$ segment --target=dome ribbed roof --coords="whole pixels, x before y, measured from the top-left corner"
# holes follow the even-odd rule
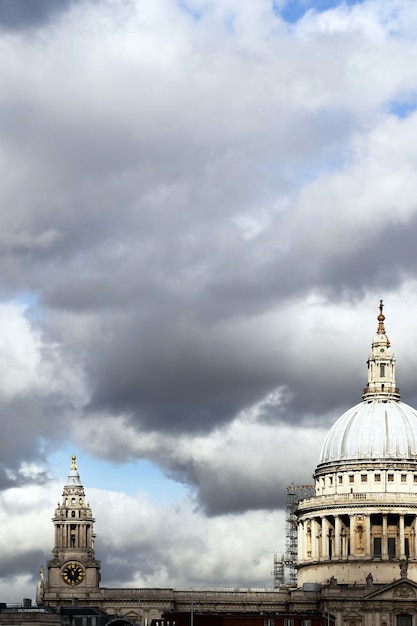
[[[319,464],[325,464],[337,461],[356,461],[374,459],[405,460],[417,460],[417,411],[405,403],[393,400],[373,400],[360,403],[349,409],[338,419],[329,432],[322,447]]]

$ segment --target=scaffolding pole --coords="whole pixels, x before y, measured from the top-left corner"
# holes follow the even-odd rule
[[[285,568],[284,563],[285,559],[283,553],[280,557],[276,552],[274,555],[274,565],[273,574],[274,584],[274,588],[280,588],[284,586],[285,582]]]

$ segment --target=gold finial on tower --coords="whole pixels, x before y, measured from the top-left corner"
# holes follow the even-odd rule
[[[377,318],[378,320],[378,327],[377,332],[380,334],[385,334],[385,330],[384,323],[385,317],[383,314],[383,300],[380,300],[380,304],[379,306],[380,312]]]
[[[77,470],[76,459],[76,455],[73,454],[71,458],[72,458],[71,469],[72,470]]]

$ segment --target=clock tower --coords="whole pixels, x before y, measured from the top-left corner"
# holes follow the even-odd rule
[[[55,534],[54,547],[52,551],[53,558],[47,562],[47,579],[42,566],[40,572],[41,579],[38,587],[37,600],[38,604],[57,606],[70,603],[75,597],[80,602],[85,601],[89,603],[100,596],[99,590],[100,572],[100,561],[95,559],[94,548],[94,540],[95,536],[93,527],[94,521],[89,503],[85,503],[85,492],[78,473],[75,454],[73,456],[67,482],[63,489],[62,502],[57,505],[53,519]]]

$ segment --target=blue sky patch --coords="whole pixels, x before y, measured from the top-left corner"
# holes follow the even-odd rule
[[[389,110],[391,114],[395,115],[401,119],[407,118],[411,114],[417,109],[417,101],[413,100],[406,100],[404,101],[392,101],[389,106]]]
[[[343,2],[340,0],[288,0],[282,8],[279,7],[278,2],[273,2],[274,12],[287,22],[291,23],[295,23],[301,19],[310,10],[312,10],[319,13],[337,7],[341,5],[352,6],[356,4],[361,4],[364,0],[346,0]]]
[[[89,488],[94,488],[125,493],[131,496],[144,491],[155,505],[164,505],[182,498],[189,492],[185,486],[171,479],[164,474],[159,467],[147,460],[138,459],[121,464],[115,464],[103,459],[93,458],[78,452],[75,446],[68,445],[48,455],[48,462],[52,466],[54,474],[63,476],[64,481],[69,472],[72,453],[77,455],[77,465],[81,480],[86,490],[86,496]]]

